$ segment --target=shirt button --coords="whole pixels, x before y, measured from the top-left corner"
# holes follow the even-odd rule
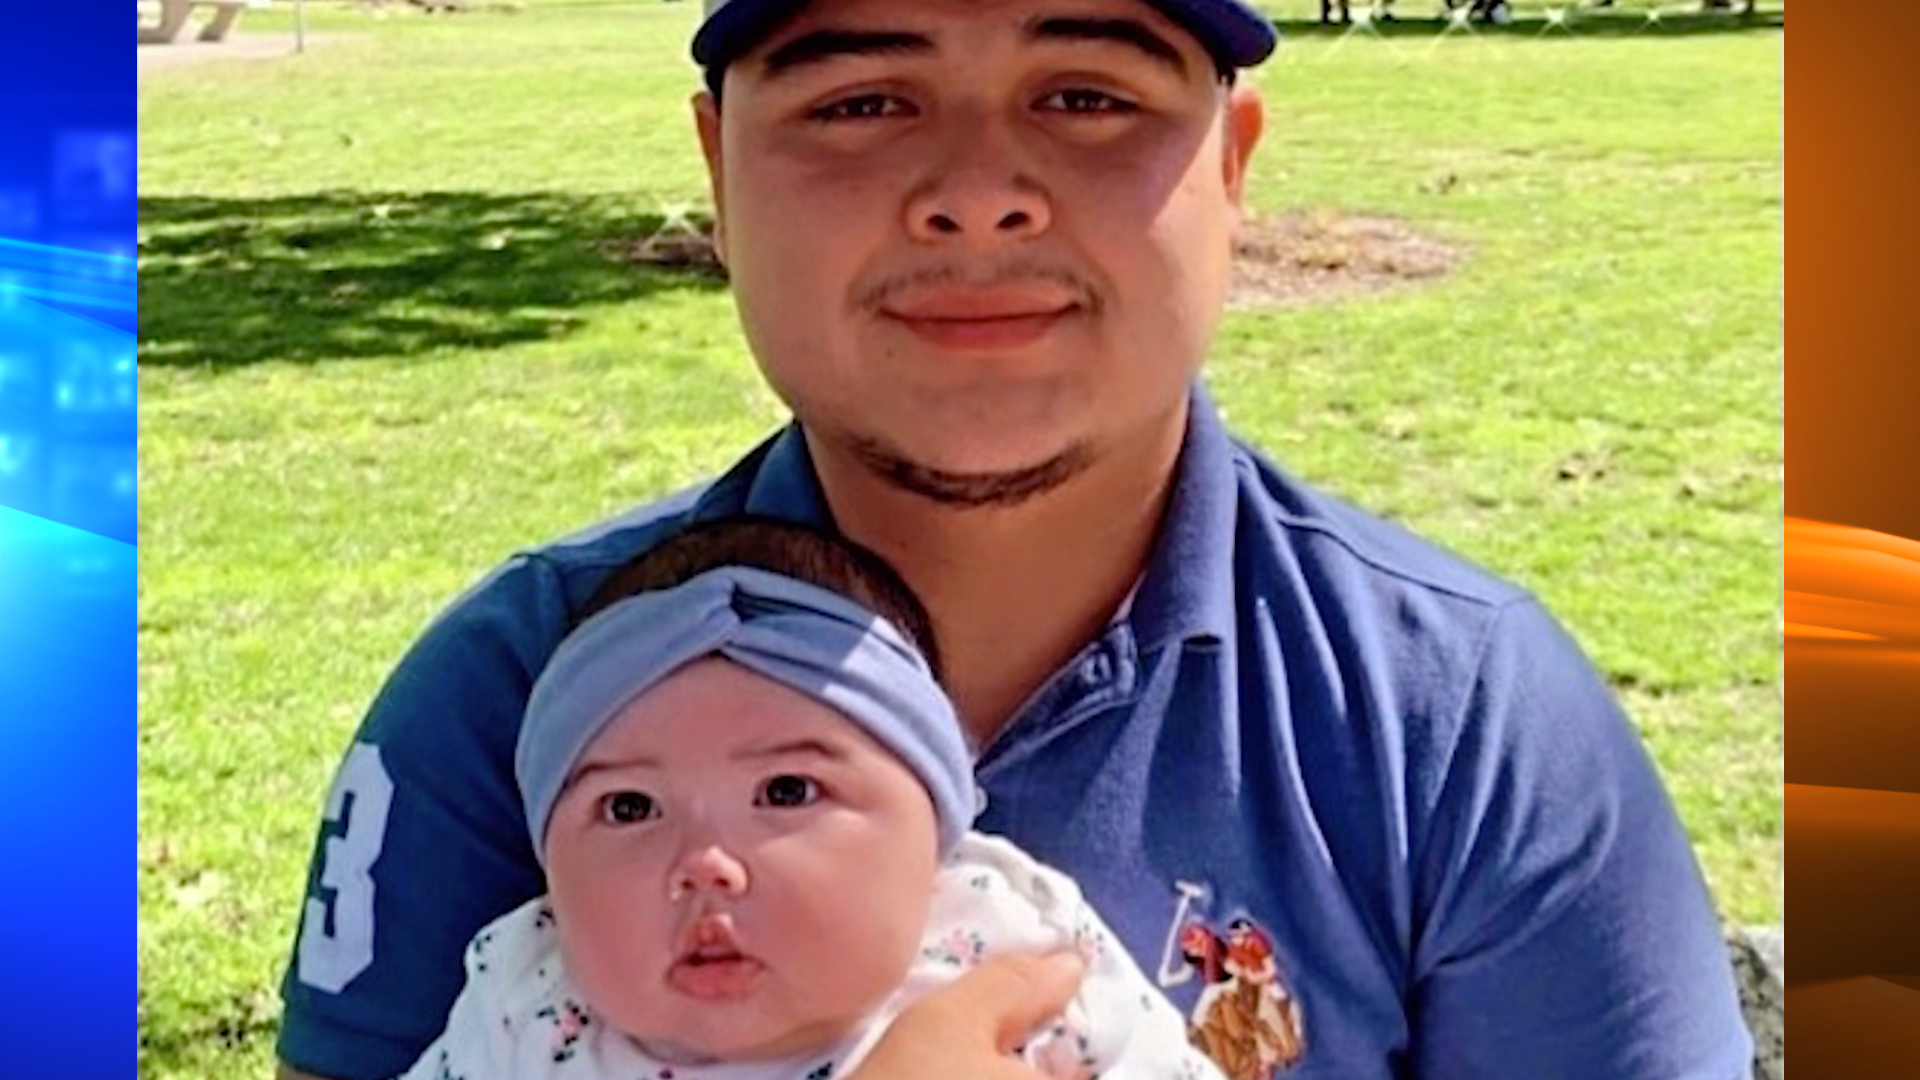
[[[1087,688],[1096,688],[1109,682],[1113,676],[1113,664],[1109,655],[1103,650],[1085,658],[1080,664],[1079,679]]]

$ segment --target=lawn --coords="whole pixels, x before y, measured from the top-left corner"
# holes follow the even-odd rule
[[[711,473],[783,418],[748,360],[725,290],[707,279],[620,262],[609,253],[704,201],[684,102],[696,79],[682,52],[697,4],[532,2],[516,12],[377,18],[357,8],[315,4],[307,56],[173,69],[141,80],[141,467],[139,950],[140,1076],[230,1080],[269,1076],[280,970],[297,912],[312,833],[332,767],[380,680],[427,619],[506,554]],[[1632,12],[1558,31],[1524,5],[1516,28],[1436,36],[1433,24],[1342,36],[1301,24],[1259,80],[1272,113],[1251,196],[1259,209],[1387,214],[1467,252],[1454,274],[1413,289],[1229,316],[1208,377],[1232,425],[1300,474],[1437,538],[1539,592],[1581,639],[1622,695],[1668,780],[1724,912],[1743,923],[1781,918],[1782,32],[1674,17],[1645,30]],[[252,31],[291,25],[279,10],[247,15]],[[1272,6],[1302,20],[1310,2]]]

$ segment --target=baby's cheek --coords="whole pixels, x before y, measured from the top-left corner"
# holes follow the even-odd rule
[[[668,932],[661,926],[657,905],[635,904],[633,890],[615,887],[566,890],[556,887],[553,897],[557,931],[568,969],[595,1013],[612,1021],[614,1026],[640,1038],[661,1033],[648,1030],[659,1025],[652,1015],[660,1000],[653,976],[667,965]]]
[[[865,933],[851,936],[846,944],[817,969],[825,974],[820,997],[834,1003],[834,1011],[849,1017],[862,1017],[878,1007],[901,986],[918,951],[921,938],[920,933],[903,934],[888,926],[875,926]]]
[[[896,896],[885,899],[871,892],[814,907],[810,927],[794,927],[793,934],[811,954],[801,961],[804,970],[818,973],[818,999],[839,1014],[858,1015],[878,1006],[901,985],[921,946],[927,918],[927,905],[913,897]]]

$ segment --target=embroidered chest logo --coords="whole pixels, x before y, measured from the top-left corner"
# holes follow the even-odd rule
[[[1195,913],[1195,906],[1207,896],[1206,887],[1182,880],[1175,885],[1181,897],[1169,928],[1157,979],[1164,990],[1198,979],[1201,989],[1188,1020],[1189,1040],[1218,1065],[1229,1080],[1270,1080],[1276,1072],[1288,1070],[1302,1058],[1306,1045],[1301,1009],[1281,971],[1270,934],[1248,917],[1234,917],[1221,929]]]

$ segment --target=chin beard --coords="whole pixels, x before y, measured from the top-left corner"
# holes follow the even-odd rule
[[[1038,464],[1010,470],[975,473],[952,472],[923,465],[871,438],[854,439],[850,446],[862,465],[892,487],[945,506],[963,509],[1011,508],[1060,487],[1090,466],[1093,456],[1086,443],[1077,442]]]

